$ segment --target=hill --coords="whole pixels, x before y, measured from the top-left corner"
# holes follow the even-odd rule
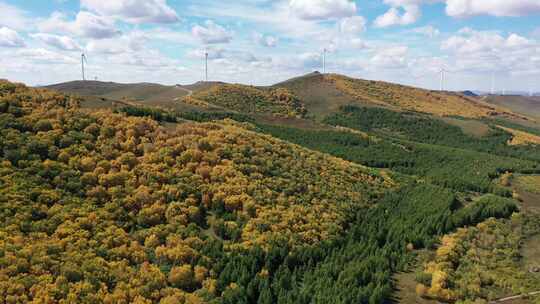
[[[301,117],[306,114],[306,110],[301,100],[287,89],[280,88],[274,89],[263,89],[250,86],[241,85],[219,84],[193,94],[193,98],[203,101],[211,105],[218,106],[223,108],[229,110],[252,114],[256,113],[261,114],[268,114],[276,116],[293,117]]]
[[[459,93],[432,91],[401,85],[378,81],[372,81],[352,78],[335,74],[327,74],[313,73],[305,76],[292,79],[275,85],[274,87],[283,87],[289,89],[304,102],[308,111],[320,116],[326,113],[336,112],[342,105],[354,104],[366,106],[372,106],[385,107],[397,110],[416,111],[441,116],[458,116],[470,118],[497,117],[502,117],[522,119],[522,117],[502,107],[492,105]]]
[[[439,236],[461,226],[475,224],[489,217],[506,217],[517,210],[512,200],[504,200],[487,206],[482,202],[465,205],[456,191],[385,170],[372,169],[262,134],[259,126],[227,120],[210,122],[184,122],[176,128],[165,127],[157,120],[117,113],[107,110],[89,112],[80,109],[80,99],[45,90],[0,81],[0,249],[0,294],[9,302],[51,302],[67,300],[83,303],[328,303],[336,299],[341,303],[379,303],[393,295],[392,273],[404,270],[415,258],[410,248],[432,248]],[[363,152],[363,140],[372,140],[361,132],[341,132],[346,137],[316,136],[316,140],[331,139],[328,143],[314,145],[318,150],[342,144]],[[213,120],[211,113],[175,113],[201,120]],[[407,148],[385,140],[384,146],[407,152]],[[156,119],[165,117],[160,111],[153,109]],[[533,164],[525,161],[518,165],[526,169]],[[371,158],[379,155],[365,150]]]
[[[494,95],[486,97],[485,101],[490,104],[507,108],[512,110],[513,112],[532,117],[539,121],[540,121],[540,97],[535,97],[512,95],[506,95],[502,96],[498,95]]]
[[[44,87],[45,88],[68,94],[72,94],[84,97],[88,100],[92,101],[97,99],[113,101],[128,101],[154,105],[170,104],[174,101],[190,94],[191,90],[180,86],[168,86],[150,83],[140,83],[126,84],[110,82],[90,81],[74,81],[64,83],[56,84]],[[90,102],[89,107],[95,104]]]
[[[461,93],[465,96],[470,97],[477,97],[480,96],[475,93],[475,92],[468,90],[464,91]]]
[[[505,107],[504,103],[490,103],[469,94],[432,91],[390,83],[357,79],[335,74],[321,74],[316,72],[288,80],[269,87],[258,87],[236,84],[228,84],[220,82],[200,82],[190,85],[165,86],[147,83],[133,84],[124,84],[90,81],[78,81],[54,85],[47,87],[61,92],[84,96],[88,100],[94,100],[90,105],[95,106],[96,102],[100,104],[99,99],[118,101],[127,100],[147,105],[182,110],[204,110],[233,111],[252,114],[256,113],[274,116],[304,117],[306,114],[319,120],[331,113],[337,113],[342,106],[353,105],[372,107],[382,107],[398,111],[415,111],[440,116],[459,116],[467,118],[504,118],[519,121],[527,121],[527,114],[522,111],[513,112]]]
[[[1,116],[0,203],[2,207],[0,237],[3,250],[0,262],[0,293],[12,300],[25,302],[36,299],[79,297],[86,300],[121,299],[132,302],[138,297],[157,300],[165,298],[197,298],[193,291],[203,288],[214,290],[217,276],[210,274],[215,252],[210,251],[212,240],[221,241],[225,247],[250,249],[256,246],[269,248],[273,242],[283,242],[293,247],[317,243],[340,235],[345,227],[347,210],[374,204],[373,199],[395,183],[389,178],[359,166],[252,132],[234,124],[190,123],[175,131],[168,131],[151,119],[128,117],[108,112],[89,114],[79,111],[76,99],[50,92],[2,82],[0,86]],[[48,277],[58,283],[48,287]],[[77,284],[84,284],[84,290],[75,290]],[[24,251],[32,254],[32,260],[27,260]]]

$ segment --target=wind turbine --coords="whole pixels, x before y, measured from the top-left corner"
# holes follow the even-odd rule
[[[85,54],[83,52],[81,55],[81,62],[82,76],[82,80],[84,81],[86,80],[85,75],[85,63],[87,63],[87,59]]]
[[[327,73],[326,72],[326,56],[327,50],[325,47],[323,50],[323,74]]]
[[[495,95],[495,76],[493,71],[491,74],[491,95]]]
[[[208,82],[208,56],[209,58],[208,50],[206,50],[205,53],[205,81]]]
[[[441,92],[444,91],[445,85],[444,87],[445,81],[445,73],[449,72],[443,67],[442,67],[439,72],[440,74],[440,90]]]

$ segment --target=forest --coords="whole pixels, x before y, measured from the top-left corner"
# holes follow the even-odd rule
[[[507,190],[492,181],[504,172],[535,172],[538,168],[534,158],[520,157],[517,151],[499,155],[484,153],[491,141],[472,150],[439,144],[437,137],[390,138],[371,130],[380,128],[347,123],[346,114],[332,118],[336,124],[370,132],[368,137],[339,129],[309,130],[263,124],[246,114],[223,112],[177,113],[163,110],[131,107],[93,112],[81,110],[78,98],[0,80],[0,288],[1,303],[377,303],[391,299],[394,293],[393,274],[406,269],[415,261],[415,249],[436,249],[440,237],[461,227],[474,226],[490,218],[508,218],[519,209]],[[465,201],[460,193],[468,190],[494,193],[481,200]],[[391,118],[382,118],[385,128],[394,124]],[[179,123],[173,128],[163,126],[159,122]],[[400,133],[417,132],[404,126]]]

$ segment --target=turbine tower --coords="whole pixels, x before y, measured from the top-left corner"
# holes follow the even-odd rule
[[[327,73],[326,72],[326,56],[327,50],[325,47],[323,50],[323,74]]]
[[[491,74],[491,95],[495,95],[495,77],[493,71]]]
[[[208,82],[208,57],[209,55],[207,50],[205,53],[205,81]]]
[[[86,56],[83,52],[81,55],[81,62],[82,76],[82,80],[84,81],[86,80],[85,73],[85,64],[87,61]]]
[[[445,85],[445,73],[448,72],[443,66],[440,70],[440,90],[441,92],[444,91]]]

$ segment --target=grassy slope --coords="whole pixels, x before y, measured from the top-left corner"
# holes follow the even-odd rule
[[[308,109],[316,116],[324,115],[336,111],[341,105],[354,104],[379,106],[396,109],[409,110],[428,113],[440,116],[447,116],[456,115],[473,118],[498,116],[505,117],[519,118],[519,116],[504,108],[487,104],[477,99],[468,97],[457,93],[444,93],[384,82],[356,79],[340,75],[332,74],[323,75],[318,73],[313,73],[305,76],[292,79],[275,85],[274,87],[286,87],[302,98]]]
[[[64,93],[78,95],[91,100],[98,98],[117,101],[126,99],[132,101],[136,101],[155,106],[166,106],[183,97],[189,94],[190,91],[206,88],[206,86],[196,84],[192,86],[168,86],[150,83],[138,83],[126,84],[109,82],[91,81],[72,81],[48,86],[44,88],[55,90]]]
[[[351,104],[362,103],[349,95],[344,93],[325,80],[323,75],[318,73],[313,73],[307,75],[295,78],[277,84],[272,87],[281,87],[289,89],[297,95],[304,103],[309,113],[317,118],[322,118],[330,113],[338,111],[341,106]],[[364,105],[368,105],[368,103],[363,103]]]
[[[517,113],[524,115],[530,116],[540,121],[540,97],[516,96],[489,96],[486,100],[488,103],[508,108]]]

